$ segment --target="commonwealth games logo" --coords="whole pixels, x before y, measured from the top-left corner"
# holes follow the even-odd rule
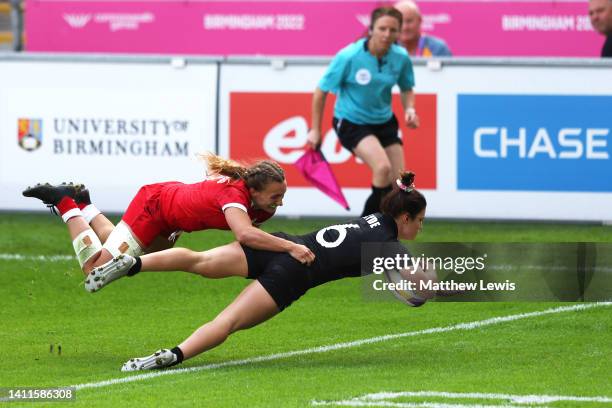
[[[27,151],[33,151],[39,148],[42,143],[42,119],[18,119],[18,143],[20,147]]]

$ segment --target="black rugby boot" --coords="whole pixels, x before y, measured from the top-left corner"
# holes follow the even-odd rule
[[[90,205],[91,201],[89,191],[84,185],[80,185],[81,188],[78,190],[74,198],[77,205],[81,205],[82,204],[86,205]]]
[[[64,183],[54,186],[48,183],[40,184],[40,183],[34,186],[26,188],[22,193],[24,197],[30,197],[39,199],[50,208],[53,213],[57,214],[54,208],[65,197],[75,198],[77,194],[84,186],[80,184]]]

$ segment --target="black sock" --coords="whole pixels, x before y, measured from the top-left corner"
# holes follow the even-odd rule
[[[136,261],[136,262],[130,269],[126,275],[130,277],[133,276],[141,271],[142,266],[142,262],[140,257],[135,257]]]
[[[376,201],[377,201],[375,193],[371,193],[371,194],[367,199],[364,205],[364,208],[361,215],[362,217],[376,212]]]
[[[177,359],[171,366],[173,366],[182,363],[184,359],[184,356],[182,350],[177,346],[173,348],[170,351],[176,355]]]
[[[361,216],[369,215],[380,211],[380,203],[382,199],[386,194],[392,190],[392,186],[390,185],[383,187],[378,187],[372,186],[372,193],[365,202],[364,209]]]
[[[387,186],[380,189],[381,191],[381,198],[380,196],[381,202],[385,196],[393,190],[392,186],[391,184]]]

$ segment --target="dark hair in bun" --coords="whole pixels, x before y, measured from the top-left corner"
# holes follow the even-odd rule
[[[425,197],[414,187],[415,174],[409,170],[401,173],[394,186],[392,191],[383,198],[381,205],[381,212],[395,218],[403,213],[408,213],[413,220],[427,205]]]

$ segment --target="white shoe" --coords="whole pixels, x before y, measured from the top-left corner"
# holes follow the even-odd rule
[[[85,280],[85,289],[89,292],[96,292],[113,281],[122,277],[125,276],[136,262],[136,258],[126,254],[121,254],[104,264],[93,269],[88,275]]]
[[[169,350],[165,349],[162,349],[149,356],[145,357],[131,359],[122,365],[121,371],[126,372],[133,371],[157,369],[168,367],[177,361],[177,356]]]

